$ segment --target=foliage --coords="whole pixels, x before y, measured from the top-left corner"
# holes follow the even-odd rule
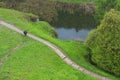
[[[20,3],[26,1],[24,0],[4,0],[1,2],[3,2],[7,5],[4,7],[11,8],[16,8],[14,9],[18,8],[15,6],[18,6]]]
[[[6,0],[2,2],[6,5],[4,6],[3,7],[15,9],[25,12],[30,12],[31,14],[31,12],[37,15],[39,15],[37,16],[41,19],[39,20],[44,20],[48,22],[57,21],[57,16],[59,15],[59,11],[62,11],[67,12],[71,14],[77,12],[85,14],[91,15],[95,13],[95,6],[91,4],[86,3],[88,4],[75,3],[71,3],[59,2],[55,1],[43,0],[21,0],[23,1],[19,0]]]
[[[33,0],[35,1],[31,0],[1,0],[3,1],[1,6],[3,7],[12,8],[22,11],[27,12],[31,12],[39,16],[40,19],[43,20],[50,22],[57,20],[56,17],[59,13],[58,12],[61,8],[63,12],[64,11],[67,11],[71,13],[72,13],[77,10],[78,11],[84,11],[88,13],[89,14],[90,12],[90,14],[95,12],[95,7],[92,5],[96,5],[97,9],[96,7],[96,14],[95,16],[97,23],[101,23],[100,22],[103,18],[104,14],[112,8],[117,9],[115,10],[120,10],[120,0]],[[5,4],[6,4],[6,6],[2,5]],[[68,3],[65,3],[66,2]],[[34,4],[36,5],[33,5]]]
[[[115,5],[115,9],[119,10],[120,12],[120,0],[116,0]]]
[[[20,4],[20,6],[17,6],[19,10],[23,11],[24,12],[31,12],[39,16],[40,19],[45,20],[49,22],[55,19],[55,16],[57,16],[57,12],[55,8],[55,6],[53,6],[53,3],[48,1],[49,0],[26,0],[25,2]]]
[[[92,3],[96,0],[52,0],[50,1],[54,1],[65,2],[69,2],[82,3]]]
[[[101,23],[100,22],[103,18],[106,12],[107,12],[111,9],[113,9],[120,10],[119,6],[120,8],[120,0],[96,0],[95,2],[97,9],[96,7],[96,12],[95,16],[97,23]]]
[[[103,20],[98,28],[92,32],[86,42],[89,47],[91,50],[91,56],[92,56],[91,58],[94,63],[98,66],[109,72],[114,74],[118,76],[120,76],[120,58],[119,60],[120,56],[120,34],[119,36],[120,32],[120,12],[114,10],[110,10],[110,12],[106,14]]]
[[[14,9],[15,9],[25,12],[30,12],[31,14],[31,12],[37,15],[38,15],[39,18],[43,20],[45,20],[49,22],[53,20],[54,20],[55,16],[57,16],[57,12],[54,5],[53,4],[53,3],[48,0],[3,0],[0,4],[2,4],[1,7],[9,8]],[[5,6],[2,5],[5,4]]]
[[[0,2],[0,7],[5,7],[5,3],[4,2]]]

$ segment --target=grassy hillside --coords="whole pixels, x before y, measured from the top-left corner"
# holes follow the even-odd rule
[[[24,30],[28,30],[28,32],[33,34],[37,36],[45,39],[55,44],[69,57],[78,64],[88,69],[101,75],[106,76],[110,78],[113,78],[114,80],[119,79],[120,79],[120,78],[115,77],[97,68],[93,65],[91,65],[87,59],[86,58],[86,57],[88,54],[89,53],[83,43],[70,41],[65,41],[59,40],[55,38],[53,38],[51,37],[54,30],[53,28],[51,29],[50,25],[47,23],[43,21],[35,22],[31,22],[28,18],[30,16],[34,16],[34,15],[22,13],[17,11],[6,9],[0,9],[0,19],[1,19],[9,23],[13,24],[17,26],[21,29]],[[26,18],[27,15],[27,19]]]
[[[3,26],[0,26],[0,45],[2,42],[2,45],[0,46],[0,55],[4,53],[2,51],[6,51],[5,54],[8,54],[13,48],[13,46],[16,47],[16,45],[20,44],[19,48],[16,50],[15,50],[13,54],[9,56],[8,60],[1,66],[0,67],[0,80],[62,80],[78,80],[82,79],[87,80],[95,79],[84,74],[72,68],[59,58],[54,51],[45,45],[39,42],[33,40],[29,38],[19,34],[13,31],[8,29]],[[9,47],[11,48],[6,48]],[[2,55],[1,58],[3,57]]]
[[[17,44],[21,42],[21,38],[19,36],[15,35],[13,36],[14,33],[11,33],[9,34],[5,32],[5,29],[1,29],[4,27],[0,27],[0,60],[4,55],[5,57],[5,54],[9,53],[11,49],[15,47]],[[9,29],[8,31],[10,32]],[[10,36],[12,37],[9,37]],[[12,44],[11,45],[11,43],[12,43]]]

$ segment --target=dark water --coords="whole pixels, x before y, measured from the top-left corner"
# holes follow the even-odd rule
[[[51,23],[54,27],[56,30],[58,34],[58,38],[64,40],[80,40],[84,41],[87,37],[90,31],[94,29],[95,27],[96,29],[96,24],[94,19],[93,16],[84,14],[82,13],[77,13],[77,12],[73,14],[71,14],[64,12],[59,12],[59,14],[57,18],[57,20],[52,23]]]

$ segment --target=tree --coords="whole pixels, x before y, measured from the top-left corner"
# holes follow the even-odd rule
[[[25,2],[20,4],[19,9],[22,11],[27,12],[31,12],[39,16],[40,19],[43,20],[50,22],[55,19],[55,18],[57,14],[57,10],[56,12],[55,6],[53,6],[52,2],[51,2],[47,0],[26,0]]]
[[[93,62],[99,67],[105,70],[118,76],[120,76],[120,12],[118,11],[116,11],[112,9],[112,10],[105,15],[103,20],[98,28],[91,33],[86,41],[87,46],[90,48],[91,52],[91,58],[92,62]]]
[[[120,0],[96,0],[96,7],[97,5],[96,13],[95,17],[97,22],[100,23],[100,22],[103,18],[105,13],[109,11],[111,9],[113,9],[120,10]]]
[[[4,4],[5,3],[7,8],[16,8],[20,3],[21,2],[27,1],[25,0],[3,0]]]

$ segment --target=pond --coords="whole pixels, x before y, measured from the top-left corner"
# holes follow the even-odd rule
[[[57,16],[57,20],[52,22],[51,24],[56,30],[58,34],[58,38],[64,40],[73,40],[84,41],[87,37],[91,30],[92,30],[96,28],[96,23],[94,17],[92,15],[88,15],[81,13],[77,12],[73,14],[72,14],[65,12],[59,12],[59,15]]]

